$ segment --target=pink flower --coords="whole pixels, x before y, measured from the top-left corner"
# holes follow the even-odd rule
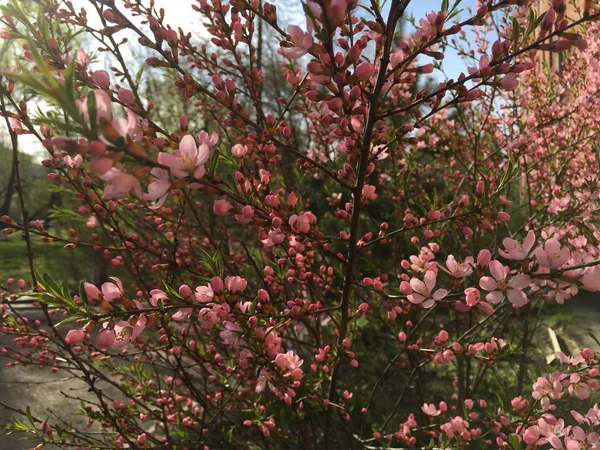
[[[510,270],[507,266],[503,266],[499,261],[495,260],[490,262],[489,266],[492,277],[485,276],[481,278],[479,284],[481,288],[489,292],[486,297],[487,301],[496,304],[500,303],[506,295],[511,303],[519,307],[528,303],[528,299],[526,295],[522,290],[528,286],[531,281],[529,276],[524,274],[515,275],[511,277],[509,274]]]
[[[145,328],[147,320],[143,314],[136,319],[131,317],[128,321],[118,321],[114,326],[115,339],[111,347],[123,349],[132,341],[135,341]]]
[[[535,255],[540,266],[552,269],[558,269],[567,262],[570,256],[570,252],[568,247],[561,247],[559,241],[553,238],[547,240],[547,241],[535,251]]]
[[[409,301],[415,304],[422,304],[424,308],[429,308],[433,306],[435,302],[444,298],[447,294],[447,290],[443,289],[439,289],[433,292],[436,283],[437,273],[433,270],[429,270],[425,273],[424,282],[416,278],[412,278],[410,281],[410,285],[413,290],[413,293],[407,296]]]
[[[76,62],[77,66],[78,66],[85,69],[89,64],[90,62],[90,58],[88,54],[81,48],[77,50],[76,57]]]
[[[308,233],[310,230],[311,224],[316,223],[316,217],[312,213],[308,212],[302,212],[298,215],[294,213],[289,219],[289,224],[293,231],[299,233]]]
[[[164,203],[167,197],[167,195],[171,187],[171,183],[169,179],[168,172],[164,169],[156,167],[149,172],[154,176],[154,180],[148,185],[148,193],[143,195],[143,200],[159,200],[153,205],[148,207],[153,210],[160,208]]]
[[[99,70],[99,71],[90,72],[90,77],[93,82],[99,87],[102,89],[107,89],[110,85],[110,78],[109,73],[103,70]]]
[[[111,122],[112,127],[115,129],[119,136],[124,137],[128,143],[129,142],[135,140],[139,140],[141,137],[139,131],[139,124],[137,116],[129,109],[127,109],[127,119],[123,118],[113,119]]]
[[[584,289],[588,290],[593,292],[600,291],[600,266],[592,266],[594,267],[589,267],[584,270],[580,281],[582,284]]]
[[[220,319],[217,313],[213,309],[206,307],[208,308],[202,308],[199,312],[198,317],[200,324],[203,329],[210,329],[214,327],[218,322],[219,324]]]
[[[421,408],[424,414],[434,417],[440,415],[442,411],[440,410],[432,403],[430,404],[427,403],[423,404]]]
[[[286,353],[280,353],[275,357],[274,362],[278,367],[282,371],[293,380],[298,381],[302,379],[304,375],[302,370],[300,368],[303,363],[302,359],[291,350]]]
[[[443,270],[451,275],[455,278],[463,278],[472,274],[474,261],[473,257],[469,256],[464,261],[459,263],[455,259],[454,255],[448,255],[446,262],[447,269],[441,266],[442,270]]]
[[[326,3],[326,11],[329,18],[333,23],[334,26],[341,24],[344,20],[348,11],[348,7],[354,5],[355,1],[345,0],[332,0],[328,3]]]
[[[178,150],[171,154],[163,152],[159,153],[158,161],[162,164],[169,167],[173,175],[178,178],[185,178],[189,176],[199,179],[205,174],[204,164],[208,161],[211,153],[211,148],[206,143],[202,143],[198,148],[192,135],[185,135],[180,141]]]
[[[482,269],[488,267],[489,264],[492,256],[490,251],[486,249],[482,249],[478,254],[477,259],[477,266]]]
[[[73,345],[73,344],[77,344],[81,342],[86,338],[87,332],[83,329],[76,329],[74,330],[70,330],[64,338],[66,343]]]
[[[241,144],[237,144],[232,147],[231,151],[233,155],[234,156],[238,158],[242,158],[246,155],[248,151],[247,147]]]
[[[375,71],[375,65],[367,62],[363,62],[356,67],[354,74],[360,81],[365,81],[371,78]]]
[[[476,305],[480,302],[480,298],[481,296],[480,292],[477,288],[471,287],[464,290],[466,304],[470,307],[472,307]]]
[[[289,48],[282,48],[281,52],[284,57],[291,59],[297,59],[307,54],[313,44],[313,39],[312,35],[313,29],[312,21],[308,17],[307,22],[307,32],[304,32],[300,27],[293,25],[288,26],[287,31],[293,46]]]
[[[529,254],[535,243],[535,235],[533,231],[529,231],[526,237],[522,243],[516,240],[509,238],[505,238],[503,242],[506,252],[500,249],[499,252],[504,258],[512,260],[523,260],[528,258]]]
[[[100,300],[100,295],[101,294],[100,290],[94,285],[90,283],[86,282],[84,284],[84,290],[86,294],[88,300]]]
[[[207,286],[201,286],[197,287],[195,291],[194,296],[197,301],[201,303],[206,303],[211,301],[214,297],[214,292],[211,286],[209,285],[205,285]]]
[[[228,321],[225,321],[223,325],[224,325],[225,329],[218,334],[222,340],[224,344],[234,347],[234,348],[238,346],[241,341],[241,337],[243,333],[242,328],[236,323]]]
[[[124,88],[120,87],[118,91],[118,99],[126,105],[131,105],[135,102],[135,98],[133,93],[131,90]]]
[[[233,207],[226,198],[222,198],[217,200],[216,200],[213,207],[213,212],[218,216],[226,216],[230,214],[231,209],[233,209]]]
[[[154,289],[150,291],[151,299],[150,297],[149,302],[152,306],[156,307],[158,305],[158,301],[160,300],[164,301],[168,299],[168,297],[164,291],[158,289]]]
[[[96,216],[94,215],[90,215],[86,223],[86,227],[89,228],[95,228],[99,226],[99,223]]]
[[[98,333],[97,340],[97,344],[102,348],[107,348],[112,347],[115,340],[115,333],[114,329],[110,328],[108,322],[104,322],[103,327]]]
[[[119,279],[115,277],[110,277],[115,283],[107,282],[103,283],[101,287],[102,294],[105,299],[110,302],[116,299],[120,299],[124,295],[124,291],[122,283]]]
[[[242,291],[246,289],[247,285],[247,281],[243,278],[239,276],[229,276],[225,278],[225,285],[228,290],[233,293]]]
[[[367,184],[363,186],[362,193],[363,200],[367,200],[367,201],[371,200],[375,200],[377,197],[376,191],[376,187],[368,184]]]
[[[504,90],[514,90],[517,86],[518,88],[519,82],[515,74],[511,73],[510,73],[505,76],[499,81],[499,87]]]
[[[110,182],[104,189],[103,199],[120,199],[126,196],[132,190],[136,197],[143,198],[143,194],[139,180],[134,176],[119,170],[113,167],[100,177],[101,178]]]
[[[95,97],[96,123],[100,124],[102,120],[110,121],[112,116],[112,108],[110,96],[105,91],[97,89],[92,92]],[[82,96],[76,103],[77,108],[86,123],[90,124],[90,117],[87,104],[87,96]]]
[[[595,432],[590,432],[588,435],[580,426],[574,426],[571,431],[571,435],[565,438],[566,448],[568,450],[578,450],[582,449],[599,450],[600,448],[600,435]]]
[[[63,159],[64,163],[69,167],[73,168],[77,168],[81,167],[83,160],[82,155],[78,154],[74,157],[69,156],[71,155],[66,155]]]

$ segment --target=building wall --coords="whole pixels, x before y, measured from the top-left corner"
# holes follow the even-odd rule
[[[540,63],[548,65],[554,70],[560,71],[561,67],[562,57],[563,57],[562,53],[553,53],[548,51],[544,51],[539,54]],[[580,19],[583,6],[585,0],[567,0],[567,9],[565,15],[569,22],[575,21]],[[537,10],[538,14],[544,14],[549,8],[550,0],[536,0],[533,7]]]

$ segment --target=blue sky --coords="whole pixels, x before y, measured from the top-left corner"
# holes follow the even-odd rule
[[[409,14],[412,14],[417,20],[432,11],[439,11],[441,8],[441,0],[412,0],[408,8]],[[456,79],[461,72],[466,72],[466,65],[462,58],[460,58],[455,52],[448,52],[442,64],[448,77]],[[458,8],[466,11],[469,9],[474,9],[475,4],[475,0],[461,0]],[[440,73],[434,73],[435,77],[441,80],[445,77]],[[472,33],[467,29],[467,36],[472,36]],[[465,12],[460,16],[465,17]],[[453,1],[448,2],[452,5]]]

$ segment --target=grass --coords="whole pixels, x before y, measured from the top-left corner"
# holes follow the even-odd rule
[[[64,244],[56,242],[51,243],[43,242],[32,236],[32,242],[34,258],[34,267],[38,273],[49,273],[60,283],[66,280],[72,288],[77,286],[81,280],[86,280],[90,278],[93,264],[93,251],[85,248],[78,248],[70,250],[63,250]],[[31,280],[29,265],[26,253],[26,244],[19,232],[0,239],[0,285],[4,284],[7,278],[12,277],[16,279],[22,278],[27,281]]]

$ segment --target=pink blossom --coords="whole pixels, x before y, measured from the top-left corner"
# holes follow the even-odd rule
[[[417,278],[412,278],[410,281],[410,285],[413,290],[413,293],[407,296],[409,301],[415,304],[422,304],[424,308],[429,308],[433,306],[435,302],[444,298],[448,293],[446,289],[440,289],[433,291],[436,283],[437,273],[433,270],[428,270],[425,274],[423,282]]]
[[[64,162],[68,167],[75,168],[75,169],[81,167],[83,160],[82,156],[79,154],[75,155],[77,156],[71,157],[70,155],[66,155],[63,159]]]
[[[302,379],[304,375],[302,370],[300,368],[303,363],[302,359],[291,350],[286,353],[280,353],[275,357],[274,362],[278,367],[282,371],[286,372],[289,377],[296,381],[298,381]]]
[[[114,329],[110,328],[108,322],[104,322],[103,327],[98,333],[97,340],[97,344],[102,348],[108,348],[113,346],[115,339],[115,333]]]
[[[584,289],[594,292],[600,291],[600,267],[598,266],[591,267],[585,268],[581,277],[580,281],[582,284]]]
[[[248,151],[247,147],[241,144],[237,144],[232,147],[231,151],[233,155],[234,156],[238,158],[242,158],[246,155]]]
[[[119,299],[125,295],[122,283],[119,279],[115,277],[110,277],[115,283],[107,282],[103,283],[101,287],[101,291],[104,299],[110,302],[116,299]]]
[[[308,233],[312,224],[316,223],[316,217],[310,212],[302,212],[298,215],[294,213],[289,219],[289,224],[293,231],[299,233]]]
[[[179,143],[179,147],[172,155],[164,152],[159,153],[158,162],[170,168],[171,172],[175,177],[180,178],[193,177],[199,180],[205,173],[205,169],[204,165],[209,159],[211,152],[210,146],[203,142],[198,148],[193,137],[188,134],[183,137]]]
[[[307,54],[313,44],[313,36],[312,38],[313,27],[312,22],[308,17],[307,22],[307,32],[304,32],[300,27],[293,25],[288,26],[287,31],[293,46],[289,48],[282,48],[281,51],[283,56],[290,59],[297,59]]]
[[[76,329],[74,330],[70,330],[64,338],[66,343],[73,345],[73,344],[77,344],[81,342],[86,338],[87,332],[83,329]]]
[[[570,254],[568,247],[561,247],[560,243],[555,239],[553,238],[546,241],[542,246],[538,247],[535,253],[536,258],[540,266],[552,269],[558,269],[568,261]]]
[[[194,296],[197,301],[201,303],[206,303],[212,301],[214,297],[214,292],[211,286],[209,285],[204,285],[206,286],[201,286],[197,287],[195,291]]]
[[[220,319],[217,313],[211,308],[207,307],[208,308],[202,308],[199,312],[198,317],[200,324],[203,329],[209,329],[213,328],[216,324],[220,322]]]
[[[515,74],[511,73],[509,73],[502,78],[499,83],[499,87],[504,90],[514,90],[519,84],[519,82]]]
[[[154,178],[152,182],[148,186],[148,193],[143,195],[143,200],[147,201],[150,200],[159,200],[153,205],[149,206],[149,209],[158,209],[163,205],[167,197],[167,195],[171,187],[171,183],[169,179],[168,172],[164,169],[156,167],[151,170],[151,174]]]
[[[370,79],[374,73],[376,68],[372,63],[364,62],[356,67],[354,74],[358,79],[364,81]]]
[[[228,290],[233,293],[237,292],[241,292],[246,289],[247,285],[247,281],[243,278],[239,276],[229,276],[225,278],[225,285]]]
[[[434,417],[440,415],[442,411],[435,406],[436,405],[432,403],[430,404],[426,403],[422,405],[421,409],[423,413],[429,416]]]
[[[377,187],[367,184],[363,186],[362,192],[362,196],[363,200],[367,200],[368,201],[377,199],[376,188]]]
[[[89,228],[95,228],[99,226],[100,224],[96,216],[94,215],[90,215],[86,223],[86,227]]]
[[[110,77],[108,73],[104,70],[100,70],[98,71],[90,72],[90,77],[93,82],[100,88],[103,89],[107,89],[110,85]]]
[[[472,307],[478,304],[480,300],[481,295],[479,290],[477,288],[471,287],[466,289],[465,288],[464,294],[465,292],[465,298],[466,304],[470,307]]]
[[[239,343],[241,342],[241,338],[243,331],[241,327],[236,323],[228,321],[225,321],[223,325],[225,329],[218,334],[222,340],[224,344],[234,347],[238,347]]]
[[[503,240],[503,244],[506,250],[506,251],[499,249],[499,252],[504,258],[512,260],[522,260],[527,259],[535,243],[535,235],[533,231],[529,231],[526,237],[522,243],[516,240],[510,238],[506,238]]]
[[[77,50],[76,58],[76,62],[77,66],[83,69],[87,68],[87,67],[90,63],[90,58],[88,54],[81,48]]]
[[[130,109],[127,109],[127,119],[123,118],[112,119],[111,123],[112,127],[114,128],[119,136],[125,138],[127,142],[138,140],[141,138],[139,131],[139,127],[140,128],[137,116]]]
[[[103,121],[110,121],[112,116],[112,106],[110,97],[105,91],[97,89],[91,94],[95,96],[96,123],[99,124]],[[82,96],[76,103],[77,108],[86,123],[90,124],[90,117],[87,104],[87,96]]]
[[[131,105],[135,102],[135,98],[133,93],[131,90],[124,88],[120,87],[118,91],[118,99],[126,105]]]
[[[600,435],[595,432],[586,433],[582,428],[578,426],[574,426],[571,430],[571,434],[565,438],[566,450],[578,450],[583,449],[596,450],[600,450]]]
[[[441,267],[440,268],[451,275],[455,278],[463,278],[468,276],[472,274],[474,261],[473,257],[469,256],[462,262],[458,263],[453,255],[449,255],[447,258],[446,263],[447,268]]]
[[[100,296],[101,292],[96,286],[90,283],[86,282],[84,284],[84,290],[86,294],[88,301],[99,300],[100,300]]]
[[[226,198],[222,198],[217,200],[216,200],[213,207],[213,212],[218,216],[226,216],[230,214],[230,212],[233,208],[233,207]]]
[[[143,198],[143,194],[139,180],[134,176],[119,170],[113,167],[100,177],[103,179],[109,181],[109,184],[104,187],[104,192],[103,197],[106,199],[120,199],[126,196],[132,190],[136,197]]]
[[[136,339],[141,334],[145,327],[147,321],[145,315],[141,314],[138,318],[131,318],[127,321],[123,320],[116,323],[114,327],[115,338],[112,347],[122,349],[126,348],[128,344]]]
[[[502,265],[499,261],[495,260],[490,262],[489,266],[492,277],[485,276],[481,278],[479,283],[480,287],[488,292],[486,300],[492,303],[497,304],[503,301],[505,294],[511,303],[517,306],[523,306],[528,303],[528,299],[526,295],[522,290],[528,286],[531,281],[529,276],[524,274],[520,274],[513,276],[509,275],[510,269]]]

